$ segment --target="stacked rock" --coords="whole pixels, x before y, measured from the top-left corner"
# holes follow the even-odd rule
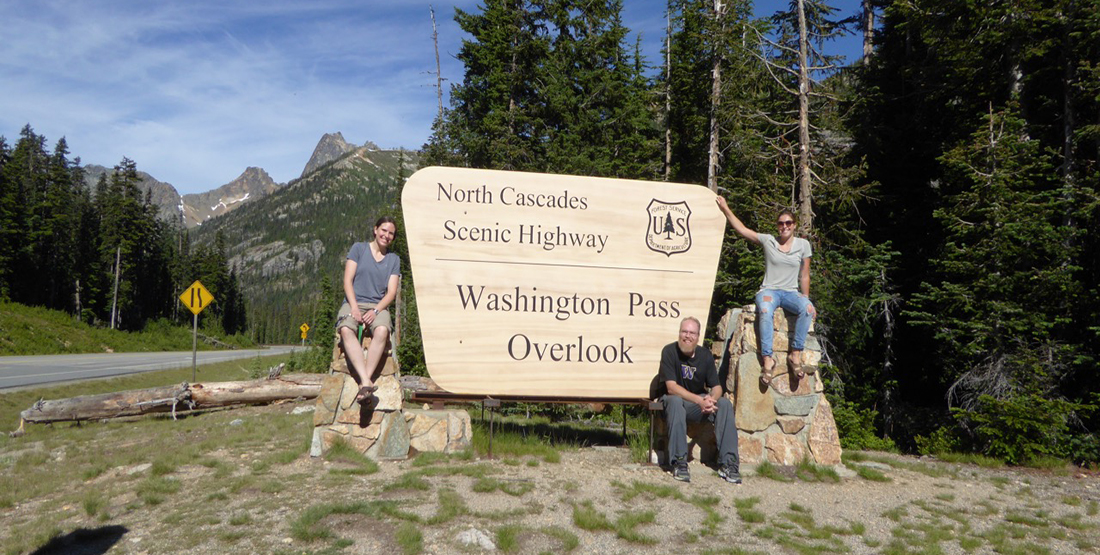
[[[749,305],[730,310],[718,324],[719,337],[729,338],[728,343],[721,341],[712,344],[716,360],[720,363],[724,352],[727,363],[719,370],[727,396],[734,403],[741,466],[754,466],[765,460],[774,464],[793,465],[807,459],[821,465],[840,465],[841,448],[830,404],[824,396],[820,373],[808,372],[819,367],[822,355],[820,344],[812,326],[802,356],[805,377],[798,379],[787,370],[787,356],[796,318],[777,308],[771,323],[774,327],[773,356],[776,362],[769,388],[760,382],[762,360],[758,348],[755,307]],[[689,423],[689,457],[713,465],[716,454],[713,426]],[[652,462],[667,465],[667,433],[661,413],[656,420]]]
[[[382,370],[373,382],[379,389],[363,404],[355,401],[360,385],[351,375],[344,352],[337,339],[329,375],[324,379],[314,414],[314,429],[311,456],[320,456],[336,442],[342,442],[375,460],[404,459],[417,452],[455,452],[467,449],[471,446],[472,430],[469,414],[462,410],[406,410],[397,366],[388,343],[382,361]],[[363,337],[363,351],[368,351],[371,337]]]
[[[822,354],[820,344],[812,326],[802,356],[805,377],[798,379],[787,368],[790,335],[794,329],[796,314],[787,315],[777,307],[770,325],[774,325],[773,355],[776,363],[770,387],[764,387],[760,380],[762,361],[758,351],[755,307],[750,305],[729,311],[719,325],[719,334],[731,337],[728,345],[718,345],[719,350],[725,349],[729,365],[725,390],[735,404],[741,464],[756,464],[766,459],[774,464],[791,465],[807,459],[822,465],[836,465],[841,463],[841,448],[830,404],[824,395],[820,372],[809,373],[820,366]],[[733,326],[731,335],[726,332]]]

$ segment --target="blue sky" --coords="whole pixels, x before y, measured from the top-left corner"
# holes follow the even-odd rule
[[[323,133],[340,131],[348,142],[361,144],[369,140],[383,147],[419,148],[426,140],[437,108],[429,2],[334,0],[244,2],[221,0],[152,1],[146,0],[0,0],[0,133],[12,146],[25,123],[47,138],[50,148],[63,136],[83,164],[115,165],[125,156],[159,180],[169,182],[183,194],[207,191],[233,180],[249,166],[264,167],[278,183],[298,177]],[[641,37],[649,63],[658,64],[664,30],[664,0],[626,0],[623,17],[625,25]],[[435,3],[443,76],[453,82],[462,79],[462,66],[454,58],[464,36],[453,21],[454,7],[475,11],[481,2]],[[852,37],[833,46],[840,53],[858,56],[858,39]],[[835,0],[842,16],[854,14],[859,0]],[[769,13],[787,3],[774,1],[757,2],[757,14]]]

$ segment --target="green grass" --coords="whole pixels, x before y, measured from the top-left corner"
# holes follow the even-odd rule
[[[778,467],[770,462],[765,460],[758,465],[756,469],[756,475],[761,477],[783,482],[789,482],[793,480],[780,472]]]
[[[417,526],[410,522],[405,522],[398,527],[395,533],[395,541],[405,555],[413,555],[423,551],[423,538],[422,534]]]
[[[575,534],[557,526],[548,526],[540,529],[540,532],[561,542],[561,552],[569,552],[575,550],[580,544],[579,538]]]
[[[366,474],[372,474],[378,472],[380,468],[377,462],[370,459],[342,440],[335,440],[324,454],[325,459],[331,462],[339,462],[352,465]]]
[[[490,493],[498,490],[511,496],[520,497],[534,489],[534,483],[530,481],[516,481],[504,480],[488,477],[478,478],[472,487],[473,491],[480,493]]]
[[[605,515],[593,507],[592,500],[573,505],[573,522],[577,527],[587,531],[614,531],[618,537],[632,543],[651,545],[656,543],[656,539],[645,535],[637,530],[640,525],[654,523],[656,519],[656,511],[623,511],[616,520],[612,521]]]
[[[800,480],[810,482],[821,482],[840,483],[840,478],[836,471],[831,467],[816,465],[807,458],[801,461],[796,465],[795,470],[796,475]]]
[[[0,356],[16,355],[73,354],[84,353],[125,352],[187,351],[192,348],[192,329],[189,321],[174,325],[165,320],[150,322],[142,332],[127,332],[94,327],[75,320],[65,312],[0,301],[0,330],[5,331],[0,336]],[[226,336],[202,330],[205,335],[214,336],[220,341],[240,347],[255,347],[254,343],[243,336]],[[201,351],[213,348],[200,341],[198,347]]]
[[[760,502],[760,497],[750,497],[748,498],[740,498],[734,499],[734,503],[736,511],[740,519],[745,523],[754,524],[764,523],[766,520],[766,515],[761,511],[753,507]]]
[[[505,553],[514,553],[518,551],[520,547],[519,542],[519,538],[520,534],[526,531],[525,527],[513,524],[496,528],[496,547]]]
[[[547,463],[560,463],[560,449],[579,447],[579,445],[560,444],[550,436],[542,436],[531,434],[525,434],[519,431],[495,429],[493,434],[492,453],[495,458],[504,459],[506,463],[511,458],[514,464],[520,464],[520,460],[529,457],[539,459]],[[482,456],[488,456],[489,450],[489,431],[487,422],[474,421],[473,426],[474,430],[473,445],[474,450]],[[516,418],[510,418],[508,422],[517,422]],[[494,426],[502,426],[498,421]]]
[[[699,532],[702,536],[715,535],[718,527],[725,519],[716,508],[720,501],[717,497],[709,496],[694,495],[689,498],[684,495],[679,488],[670,484],[657,484],[635,481],[629,486],[615,480],[611,485],[617,489],[623,501],[628,503],[640,495],[649,498],[665,498],[685,502],[694,506],[704,513]]]
[[[854,471],[861,478],[869,481],[884,482],[889,482],[893,480],[881,471],[874,468],[845,461],[845,466]]]
[[[754,529],[752,534],[759,538],[771,540],[789,551],[801,554],[845,553],[849,550],[842,537],[862,534],[866,531],[864,525],[857,523],[849,523],[849,527],[823,526],[817,524],[811,510],[795,503],[790,503],[787,511],[780,513],[778,518],[768,525]]]
[[[0,507],[48,500],[41,511],[56,518],[61,505],[53,500],[65,495],[85,517],[101,523],[126,512],[152,510],[164,513],[194,504],[211,506],[203,515],[225,506],[241,493],[282,494],[293,486],[269,475],[273,467],[292,464],[307,449],[313,421],[310,415],[289,415],[289,410],[269,409],[263,416],[253,417],[229,409],[181,415],[177,421],[165,414],[114,421],[27,426],[23,437],[0,436]],[[186,368],[0,394],[0,413],[14,429],[17,414],[41,397],[53,399],[103,392],[144,388],[190,381],[191,368]],[[242,379],[244,371],[237,362],[200,367],[202,378],[217,381]],[[0,536],[0,553],[33,550],[23,540],[42,537],[38,532]],[[132,498],[120,507],[110,503],[129,492]],[[185,469],[200,475],[193,481],[179,477]],[[15,531],[26,521],[17,519],[7,524]],[[182,520],[180,530],[194,528],[195,522]],[[273,365],[285,359],[285,355],[264,359]],[[255,479],[255,467],[262,467],[265,479]],[[239,418],[245,421],[242,426],[230,426],[228,422]],[[227,513],[213,519],[219,523],[234,516]],[[201,489],[190,486],[201,482]]]

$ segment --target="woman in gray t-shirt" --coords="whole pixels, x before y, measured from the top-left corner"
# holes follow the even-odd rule
[[[374,240],[370,242],[357,242],[351,248],[346,258],[343,280],[345,300],[338,313],[336,326],[351,368],[357,377],[361,387],[355,399],[361,404],[371,397],[376,389],[372,377],[378,371],[393,325],[388,308],[395,300],[399,283],[400,261],[396,254],[388,251],[396,235],[396,223],[391,217],[385,216],[378,219],[374,227]],[[372,336],[370,345],[365,355],[357,336],[360,325]]]
[[[762,285],[756,296],[758,334],[763,362],[761,381],[765,386],[770,385],[775,365],[773,354],[773,342],[774,328],[772,321],[775,308],[779,306],[789,313],[798,314],[794,337],[791,342],[788,357],[788,368],[799,378],[804,376],[801,355],[810,326],[817,312],[809,299],[811,246],[807,240],[794,236],[796,225],[793,213],[785,208],[777,217],[778,237],[759,233],[748,228],[733,214],[725,199],[720,196],[716,199],[718,206],[737,233],[746,239],[763,247],[765,259],[765,273]]]

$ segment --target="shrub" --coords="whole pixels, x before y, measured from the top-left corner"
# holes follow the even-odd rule
[[[945,426],[941,426],[927,436],[916,435],[914,439],[917,447],[918,453],[922,455],[934,455],[955,452],[959,450],[961,442],[956,432],[952,428]]]
[[[872,409],[858,409],[854,403],[837,398],[829,398],[833,412],[841,444],[844,449],[896,451],[897,447],[892,439],[878,437],[875,433],[876,427],[875,422],[878,417],[878,412]]]
[[[982,453],[1004,460],[1010,464],[1025,464],[1044,457],[1079,457],[1070,449],[1081,448],[1082,437],[1072,435],[1069,425],[1071,417],[1078,413],[1089,412],[1095,409],[1094,405],[1079,404],[1059,399],[1048,399],[1032,394],[1014,396],[1003,400],[986,395],[980,397],[976,407],[972,410],[952,409],[953,414],[965,428],[972,430]],[[1091,442],[1095,447],[1095,437]]]

